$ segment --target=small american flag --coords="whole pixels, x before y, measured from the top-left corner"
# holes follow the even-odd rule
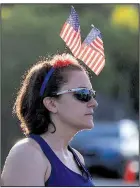
[[[81,48],[81,41],[80,26],[79,19],[78,15],[75,10],[74,7],[71,7],[71,12],[68,18],[63,26],[61,31],[60,33],[60,37],[64,40],[66,44],[70,49],[74,56],[77,57],[78,54]]]
[[[100,75],[99,74],[103,68],[105,64],[105,60],[104,51],[103,42],[102,40],[100,31],[98,29],[94,27],[95,28],[92,28],[90,32],[84,41],[81,47],[81,49],[79,53],[78,58],[84,62],[96,75]]]

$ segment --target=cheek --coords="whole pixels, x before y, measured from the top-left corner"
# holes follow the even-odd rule
[[[77,116],[75,115],[80,116],[80,115],[82,116],[85,112],[86,105],[77,100],[72,96],[65,96],[67,97],[63,97],[60,102],[58,107],[58,111],[61,113],[64,113],[69,115],[70,116]]]

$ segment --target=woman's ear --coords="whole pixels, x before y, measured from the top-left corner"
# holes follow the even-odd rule
[[[46,108],[51,112],[53,113],[57,113],[57,111],[56,100],[54,98],[50,97],[46,97],[43,99],[43,103]]]

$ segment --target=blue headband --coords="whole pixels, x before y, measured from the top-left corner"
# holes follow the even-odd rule
[[[41,87],[40,91],[40,95],[41,97],[44,93],[47,83],[49,80],[51,76],[55,69],[53,66],[48,73],[46,75]]]

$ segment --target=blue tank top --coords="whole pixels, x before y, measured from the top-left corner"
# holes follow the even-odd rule
[[[51,167],[51,173],[49,178],[46,183],[45,181],[45,186],[52,187],[50,186],[57,187],[68,187],[66,186],[75,187],[92,187],[94,186],[92,178],[90,174],[86,168],[81,162],[79,158],[73,149],[69,146],[68,145],[68,149],[71,153],[72,152],[74,158],[79,168],[82,172],[83,175],[81,175],[71,170],[61,162],[61,161],[53,151],[47,143],[41,136],[33,134],[30,134],[29,137],[30,137],[36,141],[40,146],[45,155],[48,159],[50,161]]]

